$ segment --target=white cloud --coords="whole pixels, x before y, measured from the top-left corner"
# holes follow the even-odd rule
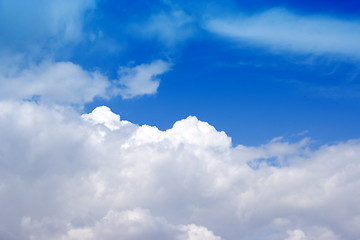
[[[53,61],[60,49],[66,52],[70,49],[69,45],[79,43],[84,39],[83,26],[85,22],[86,13],[96,7],[96,0],[81,0],[77,1],[61,0],[36,0],[32,1],[20,0],[3,0],[0,4],[0,49],[2,53],[0,57],[0,100],[17,100],[30,99],[49,104],[83,104],[91,101],[96,97],[108,98],[107,90],[111,85],[107,77],[96,71],[88,71],[73,62]]]
[[[149,64],[142,64],[132,68],[126,67],[120,67],[118,80],[111,80],[101,73],[97,71],[87,71],[80,66],[70,62],[55,62],[47,61],[37,64],[31,64],[26,68],[21,68],[17,63],[13,64],[7,68],[0,69],[0,100],[34,100],[42,103],[51,104],[83,104],[92,101],[95,97],[108,98],[120,95],[124,98],[132,98],[136,96],[151,94],[155,94],[160,84],[160,80],[158,76],[164,73],[170,69],[170,64],[161,60],[157,60]]]
[[[119,79],[115,80],[110,79],[98,71],[87,70],[75,63],[67,61],[57,61],[58,55],[63,56],[62,59],[67,58],[72,47],[90,36],[90,42],[104,35],[99,29],[97,34],[84,33],[83,26],[86,22],[86,14],[97,6],[95,0],[64,1],[56,0],[37,0],[31,1],[17,0],[13,1],[5,0],[0,2],[0,35],[4,37],[0,38],[0,49],[2,53],[0,57],[0,100],[33,100],[48,104],[82,104],[93,101],[95,97],[106,98],[115,97],[120,95],[124,98],[131,98],[138,96],[156,93],[160,83],[159,76],[170,69],[170,64],[160,60],[155,61],[149,64],[142,64],[132,68],[126,67],[119,67]],[[173,15],[182,18],[179,14]]]
[[[119,88],[114,90],[115,95],[120,94],[124,98],[132,98],[141,95],[148,95],[156,93],[160,83],[158,76],[170,70],[170,64],[161,60],[157,60],[147,64],[143,64],[133,67],[121,67],[118,72],[119,74],[119,79],[117,83],[121,86]]]
[[[57,239],[61,240],[78,239],[173,239],[177,240],[264,239],[355,239],[359,236],[360,210],[359,202],[360,194],[360,140],[354,140],[333,145],[325,145],[311,151],[309,141],[290,143],[278,139],[257,147],[237,146],[232,148],[230,138],[223,132],[219,132],[208,124],[192,117],[179,121],[168,131],[160,131],[155,127],[135,125],[125,121],[105,107],[95,109],[92,113],[81,116],[69,107],[53,107],[27,102],[0,102],[0,204],[2,211],[0,218],[0,236],[7,239]],[[266,164],[266,160],[274,158],[287,162],[281,167],[273,167]],[[262,164],[255,168],[250,167],[248,163],[261,160]]]
[[[287,232],[289,235],[289,237],[284,240],[304,240],[308,239],[305,234],[302,230],[297,229],[292,231],[287,231]]]
[[[152,216],[149,210],[135,208],[137,209],[127,210],[119,212],[110,210],[104,217],[92,224],[92,227],[77,227],[69,223],[63,224],[65,234],[60,234],[54,235],[54,233],[48,231],[47,227],[52,224],[54,225],[57,223],[50,223],[46,221],[40,222],[34,221],[29,217],[24,217],[21,222],[22,228],[34,234],[30,238],[40,240],[52,239],[65,240],[80,240],[78,239],[91,240],[103,239],[112,240],[125,239],[129,240],[144,239],[157,240],[161,239],[186,240],[221,240],[221,238],[216,236],[209,230],[202,226],[198,226],[193,224],[189,225],[171,225],[162,218]]]
[[[323,53],[338,54],[358,58],[360,57],[360,42],[357,40],[360,39],[360,19],[351,20],[341,19],[329,16],[321,15],[302,15],[293,13],[283,9],[272,9],[261,13],[250,16],[244,16],[229,18],[215,18],[206,22],[205,27],[208,31],[237,41],[254,45],[269,47],[276,50],[286,50],[308,54],[325,54]]]
[[[107,94],[106,90],[110,85],[109,79],[98,72],[88,72],[78,65],[68,62],[44,62],[38,65],[33,65],[28,68],[15,71],[8,71],[0,73],[0,99],[31,99],[38,98],[39,101],[47,103],[58,103],[67,104],[76,103],[83,104],[92,101],[95,96],[107,98]]]

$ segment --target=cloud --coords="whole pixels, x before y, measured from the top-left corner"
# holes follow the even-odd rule
[[[109,80],[99,72],[90,72],[85,70],[80,66],[70,62],[44,62],[38,65],[33,65],[24,69],[0,73],[0,99],[7,99],[17,100],[22,99],[31,99],[49,104],[53,103],[62,104],[70,104],[74,103],[81,104],[92,101],[95,96],[107,98],[107,93],[106,91],[110,84]]]
[[[209,31],[218,35],[223,36],[236,41],[257,46],[262,46],[277,50],[282,50],[308,54],[339,54],[356,58],[360,58],[360,43],[358,40],[360,37],[360,20],[356,19],[353,20],[343,19],[322,15],[304,15],[296,14],[284,9],[272,9],[267,11],[249,16],[244,16],[225,18],[215,18],[208,20],[205,24],[205,28]]]
[[[170,64],[160,60],[155,61],[149,64],[143,64],[133,67],[119,67],[119,79],[110,79],[99,71],[88,70],[74,62],[66,61],[69,57],[72,48],[90,36],[90,41],[94,41],[104,34],[98,29],[96,34],[92,34],[91,27],[87,28],[89,32],[85,34],[83,29],[86,22],[87,13],[96,7],[96,0],[63,1],[55,0],[48,1],[36,0],[31,2],[20,0],[13,1],[3,0],[0,6],[0,35],[5,37],[0,38],[0,49],[3,53],[0,57],[0,100],[27,100],[50,104],[76,104],[81,105],[93,101],[96,97],[108,99],[120,95],[124,98],[131,98],[138,96],[156,93],[160,83],[159,76],[170,69]],[[182,18],[181,14],[176,13],[177,18]]]
[[[301,230],[296,229],[296,230],[286,232],[289,234],[289,237],[284,240],[304,240],[308,239],[305,235],[303,231]]]
[[[123,98],[132,98],[141,95],[150,95],[156,93],[160,83],[158,76],[170,70],[170,64],[161,60],[157,60],[147,64],[143,64],[133,67],[120,67],[118,72],[119,76],[119,80],[116,83],[120,86],[114,90],[114,94],[116,95],[120,94]]]
[[[189,225],[171,225],[164,219],[152,216],[148,210],[140,209],[135,209],[118,212],[110,210],[103,218],[94,223],[92,227],[74,227],[71,223],[67,223],[65,229],[66,234],[55,236],[45,226],[50,224],[47,222],[37,222],[28,217],[24,217],[21,222],[22,228],[30,232],[36,231],[36,235],[32,235],[32,237],[39,240],[44,239],[75,240],[80,239],[89,240],[106,239],[110,240],[125,239],[129,240],[142,239],[159,240],[159,239],[194,240],[201,240],[205,239],[210,240],[221,240],[221,238],[216,236],[209,230],[202,226],[197,226],[193,224]]]
[[[98,71],[87,71],[79,65],[69,61],[56,61],[56,55],[60,52],[67,52],[71,49],[71,45],[80,43],[84,38],[83,26],[85,22],[85,17],[88,11],[92,10],[96,7],[95,0],[64,1],[54,0],[37,0],[31,1],[17,0],[13,1],[3,0],[0,4],[0,49],[2,53],[0,57],[0,100],[32,100],[49,104],[83,104],[91,101],[96,97],[108,98],[107,90],[111,85],[110,81]]]
[[[108,77],[97,71],[87,71],[80,66],[71,62],[59,62],[45,61],[38,64],[32,64],[25,68],[19,68],[17,63],[6,69],[0,69],[0,99],[5,100],[29,100],[49,104],[84,104],[92,101],[96,97],[100,97],[106,99],[120,95],[124,98],[131,98],[138,96],[156,93],[160,83],[158,76],[162,74],[170,69],[170,64],[161,60],[157,60],[149,64],[142,64],[132,68],[126,67],[120,67],[118,80],[109,80]]]
[[[172,46],[189,38],[193,35],[195,30],[194,25],[194,19],[181,10],[177,10],[167,13],[163,13],[155,14],[150,17],[146,23],[139,25],[134,26],[135,31],[139,33],[141,37],[148,38],[156,38],[164,43],[169,46]]]
[[[313,148],[307,140],[296,143],[289,143],[279,138],[259,146],[231,146],[231,140],[224,132],[220,132],[208,124],[192,116],[176,122],[172,128],[165,131],[147,125],[139,126],[122,120],[107,107],[96,108],[91,114],[80,115],[70,107],[42,105],[31,102],[2,102],[0,104],[0,192],[0,203],[2,210],[0,217],[0,236],[9,239],[126,239],[164,239],[189,240],[212,239],[355,239],[359,234],[360,161],[360,141],[356,140]],[[284,164],[270,164],[273,159],[281,160]],[[250,162],[261,162],[255,169]]]
[[[0,40],[1,48],[14,50],[15,52],[19,50],[27,50],[46,46],[50,48],[56,47],[60,44],[72,42],[77,42],[81,40],[83,36],[83,30],[84,16],[88,10],[95,9],[95,0],[85,0],[73,1],[67,0],[63,1],[57,0],[35,0],[30,2],[25,0],[2,0],[0,11],[0,34],[2,37]]]
[[[94,109],[92,113],[87,114],[83,114],[82,117],[83,119],[92,123],[95,125],[98,124],[103,124],[103,125],[111,130],[116,130],[125,125],[127,125],[131,124],[130,122],[126,121],[120,121],[120,116],[115,114],[111,112],[110,108],[109,108],[105,106],[101,106],[103,107],[98,107]]]

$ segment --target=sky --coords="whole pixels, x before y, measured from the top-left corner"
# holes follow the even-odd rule
[[[270,0],[266,1],[202,0],[197,1],[147,0],[120,1],[108,0],[0,0],[0,213],[0,239],[9,240],[112,240],[168,239],[181,240],[326,240],[358,239],[360,235],[360,65],[360,4],[356,1],[320,1]]]

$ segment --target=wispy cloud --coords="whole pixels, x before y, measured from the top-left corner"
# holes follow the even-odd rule
[[[116,95],[120,94],[123,98],[132,98],[141,95],[150,95],[156,93],[160,83],[160,80],[158,76],[170,70],[171,64],[161,60],[157,60],[147,64],[143,64],[133,67],[121,67],[118,72],[119,74],[119,80],[115,82],[120,86],[112,91]]]
[[[249,16],[242,15],[237,17],[221,18],[214,18],[205,22],[205,28],[212,33],[229,38],[229,39],[247,44],[266,47],[277,50],[282,50],[308,54],[339,54],[351,57],[360,58],[360,19],[351,20],[343,19],[322,15],[307,15],[297,14],[284,9],[272,9],[267,11]]]
[[[29,50],[29,48],[40,48],[45,45],[51,49],[65,43],[81,41],[84,36],[83,33],[84,17],[87,11],[95,8],[96,4],[95,0],[64,1],[52,0],[47,1],[39,0],[35,0],[30,2],[25,0],[2,0],[0,10],[0,33],[2,37],[0,39],[0,48],[10,48],[13,50]]]
[[[151,15],[147,21],[141,24],[136,24],[132,27],[138,35],[144,38],[153,38],[157,39],[163,43],[167,46],[173,46],[178,43],[184,41],[193,36],[195,29],[195,22],[192,17],[181,10],[174,10],[174,11],[158,13],[158,14]]]
[[[107,89],[111,84],[107,77],[103,75],[98,71],[88,71],[78,64],[68,61],[69,57],[62,58],[59,62],[56,58],[57,53],[61,55],[60,49],[65,51],[64,55],[71,51],[73,44],[78,44],[85,40],[87,36],[84,30],[85,20],[87,12],[96,8],[96,0],[63,1],[53,0],[46,1],[40,0],[29,1],[19,0],[11,1],[5,0],[0,3],[0,48],[2,53],[0,57],[0,100],[19,100],[30,99],[49,104],[83,104],[92,100],[96,97],[107,97]]]

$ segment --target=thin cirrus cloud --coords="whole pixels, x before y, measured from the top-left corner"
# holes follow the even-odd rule
[[[309,140],[291,143],[277,139],[259,146],[252,147],[240,145],[232,147],[230,138],[207,123],[191,117],[176,122],[170,130],[162,131],[147,125],[139,126],[123,120],[104,106],[82,116],[69,107],[53,107],[27,102],[9,102],[0,102],[0,127],[2,131],[0,138],[0,203],[2,210],[0,217],[0,238],[12,240],[33,239],[57,239],[61,240],[80,239],[94,240],[105,239],[158,239],[194,240],[249,239],[318,239],[323,240],[356,239],[359,235],[359,194],[360,184],[357,177],[360,173],[359,157],[360,144],[357,140],[312,149]],[[286,164],[273,166],[267,163],[271,158]],[[251,162],[260,162],[255,169]]]
[[[133,29],[136,33],[144,38],[154,38],[162,42],[167,46],[173,47],[175,44],[183,42],[193,36],[195,32],[195,19],[181,10],[177,10],[175,11],[165,12],[152,15],[149,18],[146,22],[140,25],[134,25]]]
[[[224,18],[213,18],[205,22],[204,28],[213,33],[236,41],[258,46],[262,46],[278,50],[284,50],[308,54],[339,54],[360,59],[360,19],[351,20],[338,18],[324,15],[303,15],[294,13],[285,9],[279,9],[275,8],[264,12],[248,16],[244,16]]]

